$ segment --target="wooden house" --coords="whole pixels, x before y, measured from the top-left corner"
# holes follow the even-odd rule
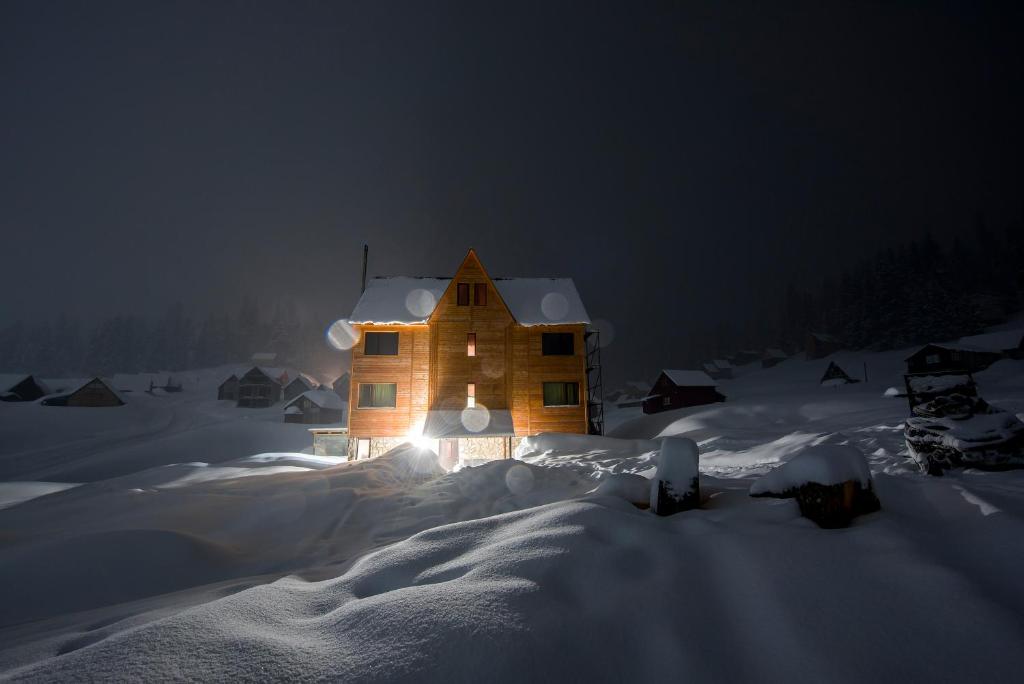
[[[238,393],[239,381],[238,374],[233,373],[218,386],[217,400],[229,400],[238,402]]]
[[[661,373],[651,389],[650,395],[643,400],[643,412],[649,414],[681,408],[725,401],[726,397],[717,391],[716,382],[706,373],[699,370],[675,370],[665,369]]]
[[[265,408],[277,403],[281,400],[283,387],[289,380],[288,372],[284,369],[258,366],[254,366],[239,378],[237,406],[245,408]]]
[[[320,424],[339,423],[346,419],[346,407],[342,399],[331,390],[309,389],[285,404],[284,415],[284,421],[290,423]]]
[[[368,282],[348,322],[360,339],[352,351],[348,425],[352,457],[373,457],[410,438],[431,440],[446,465],[510,456],[520,437],[541,432],[588,433],[588,404],[586,330],[589,318],[571,278],[491,278],[472,249],[451,278],[379,277]]]
[[[42,403],[47,406],[90,407],[114,407],[124,405],[125,401],[122,396],[109,381],[99,377],[93,377],[82,384],[72,391],[62,394],[55,395],[45,398]]]
[[[13,375],[0,375],[0,401],[15,402],[34,401],[50,393],[50,390],[46,383],[30,374],[15,374]]]
[[[988,350],[971,347],[957,343],[943,344],[931,343],[924,346],[906,358],[907,372],[912,374],[923,373],[948,372],[968,372],[973,373],[984,369],[1003,357],[1002,353]]]
[[[296,373],[294,377],[283,387],[282,396],[284,401],[288,402],[308,391],[318,389],[321,385],[315,379],[302,373]]]
[[[831,354],[841,350],[843,346],[840,340],[828,334],[817,332],[808,332],[805,342],[806,359],[814,359],[823,358]]]

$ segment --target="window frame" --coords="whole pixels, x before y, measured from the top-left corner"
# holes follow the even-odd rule
[[[477,357],[477,334],[474,332],[467,332],[467,357]]]
[[[576,356],[575,333],[571,332],[553,332],[542,332],[541,347],[541,356]],[[560,340],[569,339],[570,343],[570,352],[558,351],[560,343],[555,343],[555,339]],[[549,351],[549,346],[547,342],[551,339],[552,345],[557,351]]]
[[[577,381],[546,381],[542,383],[542,403],[544,408],[576,408],[581,406],[580,391],[580,383]],[[564,388],[571,385],[575,387],[575,395],[576,403],[548,404],[546,394],[548,385],[562,385],[564,392]],[[566,399],[568,401],[568,392],[565,393]]]
[[[476,408],[476,382],[471,383],[467,383],[467,397],[466,408]]]
[[[457,290],[456,294],[457,306],[470,306],[470,292],[469,283],[457,282],[456,284]]]
[[[473,283],[473,306],[487,306],[487,283]]]
[[[400,347],[400,334],[396,331],[368,331],[363,334],[363,356],[398,356]],[[380,341],[384,339],[382,336],[394,336],[387,339],[394,339],[394,352],[392,353],[379,351],[380,347]],[[377,351],[369,351],[371,335],[374,338]]]
[[[397,408],[397,382],[359,382],[357,387],[356,408],[361,410],[366,409],[375,410],[380,409],[389,410],[393,410]],[[394,405],[363,405],[362,401],[363,397],[362,389],[364,386],[371,387],[378,385],[389,385],[395,387],[393,395],[394,400]],[[371,399],[372,402],[372,394]]]

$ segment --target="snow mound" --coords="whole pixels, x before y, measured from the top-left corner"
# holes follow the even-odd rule
[[[754,482],[750,488],[750,495],[780,495],[809,483],[816,483],[822,485],[833,485],[852,480],[860,483],[862,487],[868,487],[871,482],[871,473],[865,456],[854,446],[838,444],[822,444],[809,448]]]
[[[654,459],[660,446],[659,441],[643,439],[617,439],[599,436],[556,433],[543,433],[524,438],[517,449],[515,457],[529,464],[551,468],[569,468],[589,478],[600,479],[612,474],[654,472]]]
[[[600,484],[591,493],[602,496],[611,496],[621,498],[633,504],[649,505],[649,500],[651,483],[647,478],[634,474],[619,473],[610,475],[601,480]]]

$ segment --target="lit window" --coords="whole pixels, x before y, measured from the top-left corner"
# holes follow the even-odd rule
[[[457,306],[469,306],[469,284],[465,283],[457,283]]]
[[[487,303],[487,287],[485,283],[474,284],[474,305],[479,306],[485,306]]]
[[[548,407],[569,406],[579,406],[579,383],[575,382],[545,382],[543,385],[543,396],[544,406]]]
[[[359,383],[358,408],[396,408],[397,383]]]
[[[467,383],[467,408],[475,408],[475,383]]]
[[[476,357],[476,333],[467,333],[467,356],[472,357]]]

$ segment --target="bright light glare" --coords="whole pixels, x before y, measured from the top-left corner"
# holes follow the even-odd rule
[[[341,319],[331,324],[326,333],[326,337],[329,344],[334,348],[341,351],[346,351],[353,348],[357,343],[360,336],[358,330],[353,327],[347,320]]]
[[[569,307],[569,303],[566,297],[560,293],[556,292],[550,292],[543,297],[541,303],[541,310],[545,317],[550,321],[560,321],[564,320],[568,313]]]

